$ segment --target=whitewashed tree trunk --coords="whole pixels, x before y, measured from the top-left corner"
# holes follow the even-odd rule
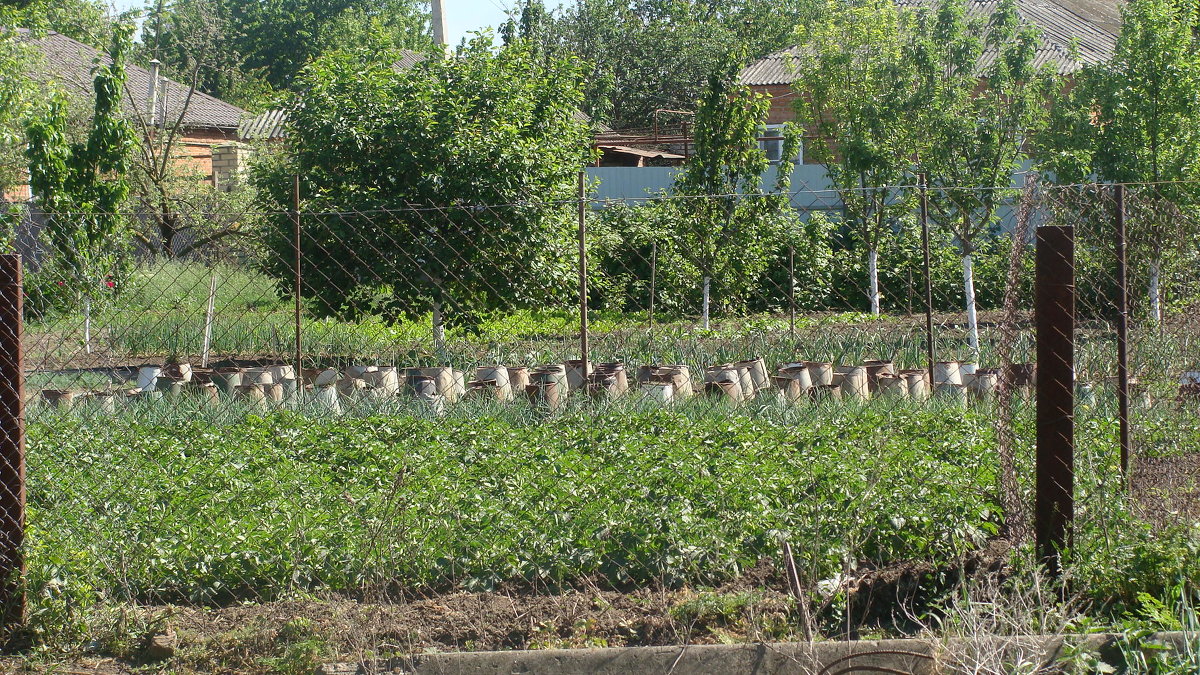
[[[90,297],[85,296],[84,301],[84,312],[85,316],[84,329],[85,350],[87,354],[92,354],[91,335],[91,302]]]
[[[978,364],[980,360],[980,351],[979,334],[975,288],[973,274],[973,255],[968,253],[963,256],[964,290],[968,323],[969,341],[974,363]]]
[[[1157,324],[1161,322],[1162,316],[1162,298],[1161,277],[1160,264],[1155,260],[1150,266],[1149,290],[1152,321]]]
[[[443,305],[441,301],[435,301],[433,304],[432,323],[434,350],[440,363],[443,359],[444,360],[446,345]]]
[[[710,327],[710,297],[711,277],[705,276],[703,280],[702,321],[703,328],[707,331]]]
[[[878,277],[878,252],[873,247],[868,253],[869,294],[871,310],[872,315],[879,315],[881,311],[880,304],[880,295]]]
[[[215,308],[215,304],[217,284],[217,277],[215,272],[211,275],[210,282],[210,287],[206,309],[204,334],[202,347],[201,368],[207,368],[209,363]]]

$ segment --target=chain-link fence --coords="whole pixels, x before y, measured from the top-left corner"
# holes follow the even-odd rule
[[[1114,186],[1043,187],[1031,180],[1024,186],[977,190],[912,186],[760,196],[659,197],[610,203],[592,200],[349,210],[330,199],[303,200],[289,213],[177,214],[169,229],[147,214],[118,215],[120,227],[151,231],[136,248],[87,239],[93,214],[40,215],[24,226],[24,361],[28,431],[28,594],[33,625],[80,626],[101,608],[183,606],[220,612],[258,602],[280,617],[310,605],[391,607],[389,626],[364,626],[371,649],[524,647],[718,639],[722,634],[772,640],[914,626],[963,578],[1006,563],[1010,544],[1022,545],[1034,502],[1034,237],[1039,226],[1074,225],[1077,300],[1074,373],[1079,559],[1119,558],[1128,515],[1163,529],[1195,518],[1200,374],[1197,208],[1161,186],[1125,186],[1131,510],[1122,496],[1118,339],[1121,311]]]

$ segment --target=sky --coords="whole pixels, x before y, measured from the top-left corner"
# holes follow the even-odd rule
[[[507,9],[512,6],[514,0],[444,0],[449,45],[455,46],[469,32],[480,30],[488,27],[496,28],[505,20]],[[108,0],[118,12],[132,8],[139,8],[145,6],[146,0]]]

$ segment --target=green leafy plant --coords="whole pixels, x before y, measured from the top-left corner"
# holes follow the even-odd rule
[[[800,130],[793,125],[785,125],[783,148],[772,192],[762,190],[763,173],[770,163],[756,141],[769,109],[769,101],[765,96],[734,85],[736,70],[728,67],[712,74],[695,118],[695,145],[693,157],[677,177],[671,195],[676,198],[663,203],[671,215],[665,236],[671,240],[674,252],[694,266],[700,277],[702,292],[701,321],[703,329],[710,329],[711,286],[716,279],[728,305],[739,300],[762,271],[784,224],[794,216],[786,195],[799,151]],[[735,66],[740,60],[732,54],[727,62]]]
[[[85,141],[69,143],[65,98],[54,94],[46,110],[27,124],[30,188],[47,217],[44,233],[50,254],[48,263],[40,270],[42,296],[50,306],[92,309],[110,297],[123,276],[129,239],[126,219],[122,212],[129,189],[127,174],[134,142],[131,127],[120,109],[125,87],[125,58],[130,45],[131,27],[118,28],[108,57],[112,63],[99,62],[95,68],[93,117]]]
[[[281,214],[291,207],[291,175],[301,175],[305,210],[322,215],[305,216],[302,249],[308,260],[328,260],[321,273],[306,276],[303,294],[320,315],[379,315],[389,320],[431,312],[435,354],[444,354],[446,326],[471,326],[489,312],[537,304],[569,290],[574,209],[565,204],[576,198],[575,180],[588,158],[588,125],[575,115],[580,96],[577,64],[568,59],[540,62],[525,43],[493,51],[489,39],[479,38],[463,48],[455,58],[430,58],[405,71],[393,70],[389,56],[361,53],[332,55],[313,64],[302,77],[306,93],[289,107],[290,143],[281,162],[263,168],[257,179],[267,208]],[[266,236],[272,253],[264,270],[290,288],[294,250],[291,219],[283,215],[272,220]],[[403,150],[393,141],[405,138]]]

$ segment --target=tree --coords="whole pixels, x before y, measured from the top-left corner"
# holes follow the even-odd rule
[[[152,5],[142,31],[147,60],[157,51],[169,74],[185,79],[195,71],[194,53],[206,53],[207,60],[198,71],[197,85],[202,92],[256,109],[271,101],[273,92],[288,88],[304,66],[326,52],[346,48],[372,48],[380,51],[401,48],[427,50],[430,46],[427,30],[427,15],[416,0],[297,0],[286,2],[263,0],[175,0]]]
[[[1147,295],[1152,319],[1160,321],[1163,313],[1163,290],[1161,280],[1171,237],[1196,218],[1180,218],[1180,209],[1200,203],[1196,160],[1200,155],[1200,54],[1194,27],[1200,24],[1200,12],[1195,3],[1170,0],[1133,0],[1122,7],[1122,27],[1112,61],[1084,68],[1064,105],[1058,107],[1041,145],[1046,167],[1062,183],[1101,181],[1150,184],[1132,187],[1130,203],[1139,210],[1128,224],[1132,252],[1149,260]]]
[[[587,65],[583,112],[618,129],[650,128],[656,109],[691,109],[704,92],[709,74],[726,66],[724,59],[740,48],[738,67],[790,45],[793,29],[811,17],[816,0],[578,0],[572,5],[548,16],[542,28],[536,31],[533,38],[542,40],[547,51],[571,53],[583,59]],[[542,0],[531,0],[539,8]]]
[[[786,194],[799,150],[800,132],[793,124],[785,125],[783,149],[772,193],[763,191],[763,175],[771,163],[756,142],[769,112],[769,98],[733,84],[739,59],[729,58],[725,69],[712,74],[695,118],[695,143],[693,157],[676,179],[672,192],[673,224],[668,233],[676,250],[700,271],[702,287],[702,324],[709,329],[712,279],[721,279],[727,297],[735,295],[762,272],[768,250],[790,208]]]
[[[52,30],[99,49],[105,49],[111,42],[116,24],[109,15],[106,5],[98,0],[32,0],[31,2],[19,3],[15,10],[10,10],[9,23],[4,23],[36,31]]]
[[[912,13],[897,9],[891,0],[870,0],[848,5],[830,0],[822,20],[806,27],[795,66],[798,120],[820,139],[807,149],[808,155],[822,163],[842,202],[846,219],[867,251],[870,312],[880,313],[878,254],[881,239],[910,207],[910,191],[901,186],[912,184],[912,169],[920,133],[912,118],[924,107],[913,95],[917,82],[915,65],[906,46],[915,28]]]
[[[18,12],[10,6],[0,6],[0,195],[6,194],[18,184],[26,167],[21,150],[23,130],[22,125],[33,95],[28,79],[24,74],[29,56],[26,48],[11,29],[16,26]]]
[[[911,57],[918,68],[917,96],[925,105],[920,126],[926,142],[918,163],[929,178],[931,219],[956,237],[962,260],[965,304],[968,317],[970,347],[976,362],[979,356],[979,336],[973,263],[976,242],[996,224],[998,207],[1015,193],[1010,188],[1013,173],[1020,170],[1030,143],[1044,125],[1049,101],[1060,86],[1052,70],[1037,67],[1038,29],[1022,21],[1014,0],[1003,0],[987,21],[968,21],[963,0],[942,0],[935,11],[920,12]],[[987,54],[994,55],[985,66]]]
[[[149,252],[169,259],[184,256],[224,240],[244,233],[244,214],[235,214],[238,205],[243,205],[246,195],[218,191],[216,185],[210,185],[197,169],[179,160],[179,146],[185,131],[184,121],[193,102],[202,74],[222,57],[212,51],[214,32],[219,29],[212,19],[195,15],[194,31],[182,33],[177,24],[169,34],[171,50],[180,62],[187,63],[190,70],[186,75],[187,91],[174,94],[171,105],[160,105],[152,113],[136,106],[130,113],[139,137],[133,164],[133,195],[140,209],[142,226],[133,230],[132,236]],[[161,21],[153,20],[149,49],[156,50],[163,34]],[[205,10],[205,4],[195,4],[192,8],[198,11]],[[222,208],[222,202],[228,202],[233,208]],[[241,194],[240,186],[231,186]]]
[[[26,127],[30,187],[34,197],[47,219],[44,232],[51,258],[43,269],[56,276],[60,296],[82,304],[89,320],[93,301],[111,294],[127,248],[126,220],[121,212],[130,189],[127,176],[135,140],[131,126],[121,110],[125,81],[125,59],[130,46],[131,26],[117,26],[109,54],[111,63],[98,62],[95,69],[93,114],[85,141],[70,143],[65,98],[55,93],[44,112],[31,118]]]
[[[267,210],[291,209],[291,175],[300,175],[305,211],[338,215],[305,217],[302,250],[309,261],[327,261],[317,273],[304,276],[304,294],[320,314],[374,313],[390,319],[432,313],[435,351],[444,353],[446,325],[470,326],[486,313],[563,297],[570,289],[576,175],[591,159],[588,126],[574,116],[582,96],[578,63],[568,58],[542,63],[523,42],[493,52],[489,38],[479,38],[462,47],[454,58],[431,58],[401,72],[390,67],[395,55],[359,52],[328,54],[303,72],[302,91],[289,106],[289,142],[279,162],[260,169],[255,178]],[[290,287],[293,251],[291,220],[281,217],[267,228],[273,255],[266,270]]]

